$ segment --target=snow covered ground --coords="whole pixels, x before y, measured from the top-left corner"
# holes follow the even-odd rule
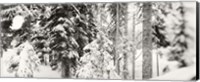
[[[52,69],[48,66],[40,66],[39,69],[41,71],[34,71],[33,77],[38,78],[61,78],[61,74],[58,70],[52,71],[54,70],[50,70]],[[6,68],[7,64],[6,66],[6,63],[1,63],[1,75],[0,73],[1,77],[15,77],[15,73],[9,73]],[[3,59],[2,57],[1,59]],[[1,62],[3,62],[2,60]]]
[[[9,63],[7,62],[11,62],[10,57],[12,57],[12,55],[15,55],[16,51],[15,49],[9,49],[6,53],[5,51],[2,58],[0,58],[1,63],[0,64],[0,71],[1,69],[0,76],[3,77],[15,77],[15,72],[10,73],[9,71],[8,73],[8,67]],[[33,77],[42,78],[61,78],[61,73],[57,70],[53,71],[50,67],[51,66],[47,66],[41,65],[38,67],[39,71],[33,71]]]

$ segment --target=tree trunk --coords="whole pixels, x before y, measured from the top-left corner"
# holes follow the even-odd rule
[[[70,69],[72,61],[71,63],[70,59],[66,58],[67,59],[63,59],[62,63],[61,61],[61,65],[62,77],[65,78],[72,78],[72,75]]]
[[[119,60],[120,62],[119,57],[117,51],[118,45],[117,47],[118,43],[119,38],[118,40],[119,36],[119,21],[120,23],[119,18],[119,5],[120,4],[116,3],[117,5],[117,6],[116,10],[117,8],[116,13],[116,32],[115,36],[116,34],[115,39],[115,46],[114,44],[115,48],[115,51],[114,49],[115,53],[114,55],[116,56],[114,56],[116,68],[117,75],[118,73],[120,76],[120,65]]]
[[[132,46],[132,60],[133,58],[132,62],[133,60],[132,65],[132,79],[135,79],[135,53],[136,47],[134,46]],[[134,45],[135,43],[135,13],[133,11],[133,19],[132,24],[133,22],[132,27],[132,41]],[[134,5],[135,5],[135,4],[134,3]]]
[[[152,39],[151,24],[151,12],[152,14],[151,4],[150,2],[147,2],[143,3],[143,19],[144,17],[143,24],[143,67],[142,65],[143,69],[143,79],[148,79],[152,77],[152,52],[151,54],[152,46]]]
[[[122,4],[121,12],[122,10],[121,15],[124,15],[123,17],[121,16],[122,18],[121,19],[123,20],[119,21],[123,24],[121,24],[121,28],[124,29],[123,34],[124,35],[121,35],[126,37],[125,41],[123,39],[123,42],[125,42],[124,44],[128,43],[126,41],[128,41],[128,36],[127,38],[128,34],[127,31],[128,33],[128,26],[127,21],[128,23],[127,9],[127,4]],[[129,79],[129,77],[128,77],[130,74],[128,68],[128,56],[129,58],[128,53],[130,52],[123,52],[124,59],[123,63],[124,61],[123,70],[123,78],[125,79]],[[126,45],[126,47],[128,46],[130,45]]]
[[[0,22],[0,58],[3,56],[3,51],[2,47],[3,49],[2,44],[3,46],[2,41],[2,27],[1,26],[2,26]],[[1,20],[0,20],[1,23],[3,21]],[[0,5],[0,9],[1,11],[1,7]],[[1,14],[0,17],[1,19]],[[1,60],[0,62],[1,64]]]
[[[128,41],[132,43],[127,45],[132,48],[131,49],[129,52],[131,54],[127,57],[131,57],[128,59],[130,60],[129,63],[133,65],[130,65],[131,70],[130,68],[129,71],[130,69],[130,74],[129,74],[131,79],[135,79],[135,44],[134,46],[135,42],[135,9],[136,11],[135,7],[135,3],[129,3],[127,9],[128,14],[127,19],[128,19],[127,24],[128,22],[127,27],[128,28],[127,31],[128,33],[126,38],[127,38]]]

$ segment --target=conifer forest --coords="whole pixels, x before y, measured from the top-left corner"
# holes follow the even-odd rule
[[[196,55],[198,55],[196,51],[197,44],[196,39],[197,30],[196,23],[196,10],[197,2],[162,2],[147,2],[107,3],[48,3],[34,4],[36,3],[28,4],[0,4],[0,77],[46,78],[55,78],[104,79],[133,80],[196,80]]]

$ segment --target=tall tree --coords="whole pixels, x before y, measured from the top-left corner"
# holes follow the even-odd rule
[[[134,46],[133,45],[131,51],[132,49],[132,62],[133,60],[132,65],[132,79],[135,79],[135,55],[136,47]],[[133,11],[132,14],[133,14],[131,18],[133,21],[132,22],[132,26],[131,24],[132,28],[132,45],[136,44],[135,43],[135,11]],[[134,9],[136,4],[132,4],[134,6],[132,6]]]
[[[149,2],[144,2],[143,5],[143,19],[144,17],[143,24],[143,45],[142,43],[143,47],[143,67],[142,65],[143,69],[143,79],[148,79],[152,77],[152,52],[151,54],[152,46],[152,32],[151,25],[152,27],[150,20],[151,22],[151,16],[152,10],[151,5],[153,5]]]
[[[128,37],[127,31],[128,29],[127,24],[128,26],[127,20],[128,22],[127,17],[128,17],[127,14],[127,4],[125,3],[120,3],[119,6],[119,11],[118,9],[119,17],[119,21],[118,19],[119,25],[118,30],[119,28],[118,35],[117,37],[119,38],[118,41],[119,42],[117,51],[118,55],[122,55],[120,56],[118,56],[121,61],[117,62],[120,64],[119,68],[120,66],[120,71],[121,73],[120,74],[122,75],[123,79],[129,79],[129,75],[128,64],[128,56],[129,58],[128,54],[130,51],[128,49],[129,45],[128,44],[128,40],[127,35]]]
[[[0,36],[0,57],[2,57],[2,51],[3,53],[2,48],[2,33],[1,35],[2,31],[1,33],[2,29],[3,28],[0,28],[0,33],[1,31]],[[1,27],[1,23],[0,22],[0,24]],[[0,8],[1,10],[1,5]],[[0,21],[1,22],[2,20],[0,20]],[[0,17],[1,18],[1,14]],[[1,60],[0,62],[1,64]]]
[[[116,23],[115,17],[117,16],[113,15],[116,13],[116,4],[111,3],[100,3],[95,6],[97,7],[92,9],[94,9],[94,12],[93,12],[96,17],[95,24],[96,25],[98,30],[97,34],[97,38],[89,44],[88,45],[84,47],[84,56],[80,58],[81,65],[80,66],[78,69],[76,76],[79,78],[90,78],[107,79],[118,79],[120,78],[116,72],[114,65],[114,58],[112,58],[116,55],[112,52],[115,51],[112,49],[116,47],[115,46],[113,43],[115,41],[116,31],[115,23]],[[96,11],[97,10],[99,11]],[[88,70],[89,69],[91,70]]]
[[[114,58],[115,62],[114,62],[116,67],[116,71],[120,76],[120,65],[119,60],[120,62],[119,57],[119,55],[117,51],[119,50],[117,50],[118,48],[119,32],[119,21],[120,23],[119,18],[119,5],[120,4],[116,3],[116,18],[115,19],[116,23],[115,30],[115,34],[114,39],[115,37],[114,42]]]

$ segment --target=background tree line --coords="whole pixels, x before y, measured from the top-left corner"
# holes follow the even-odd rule
[[[190,20],[187,16],[192,15],[196,12],[192,6],[188,5],[184,2],[136,2],[134,3],[100,3],[96,4],[92,3],[62,4],[7,4],[1,5],[1,9],[0,13],[1,17],[1,48],[2,46],[1,54],[8,52],[8,49],[16,49],[15,55],[7,58],[9,66],[9,72],[14,72],[17,77],[34,77],[34,73],[40,65],[50,66],[54,70],[58,70],[62,71],[62,78],[85,78],[108,79],[149,79],[173,71],[170,63],[179,63],[172,67],[179,69],[185,67],[195,64],[193,60],[196,55],[195,44],[196,39],[195,30],[196,29],[194,21]],[[18,18],[23,22],[19,25],[19,19],[17,23],[13,20]],[[159,59],[168,62],[160,63]],[[1,55],[3,60],[4,55]],[[159,66],[164,63],[165,65]],[[195,19],[194,15],[192,19]]]

